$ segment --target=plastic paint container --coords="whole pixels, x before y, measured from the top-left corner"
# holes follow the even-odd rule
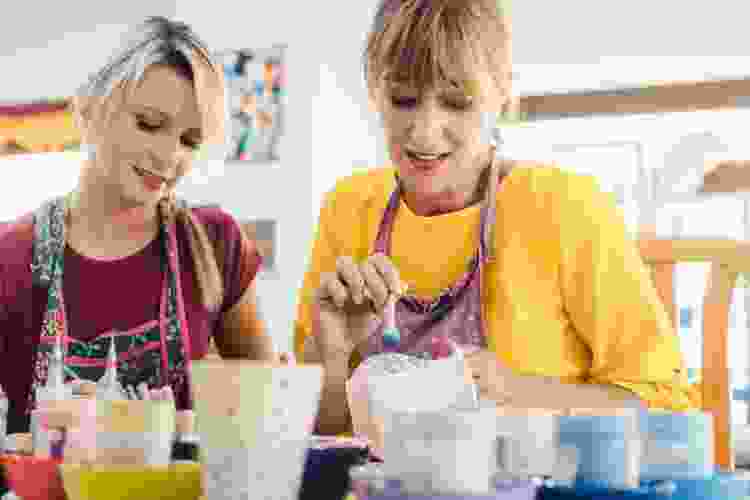
[[[461,411],[446,410],[435,412],[395,412],[385,420],[384,470],[387,474],[400,478],[405,491],[414,493],[429,492],[458,492],[477,495],[490,494],[497,467],[495,439],[497,435],[497,416],[494,408],[483,408],[479,410]]]
[[[510,476],[516,477],[551,476],[555,475],[558,460],[559,432],[558,416],[553,414],[532,414],[501,414],[497,417],[498,437],[498,466],[500,471]]]
[[[654,478],[663,479],[697,479],[711,477],[715,471],[713,421],[711,414],[700,412],[672,413],[649,412],[643,415],[641,422],[644,441],[644,452],[641,469],[641,476],[646,479]]]
[[[577,483],[613,489],[627,489],[637,487],[639,483],[641,444],[637,414],[621,416],[560,416],[559,442],[561,448],[569,447],[575,449],[578,460],[576,478]]]
[[[726,474],[709,479],[695,480],[656,481],[643,481],[638,488],[623,491],[619,491],[588,485],[579,484],[572,487],[543,487],[537,500],[745,500],[748,489],[748,482],[743,478]]]
[[[430,499],[439,500],[466,500],[470,498],[474,500],[537,500],[541,486],[538,482],[523,480],[499,480],[495,482],[494,492],[490,493],[470,496],[446,493],[409,493],[405,491],[401,480],[387,476],[380,467],[373,464],[355,467],[350,470],[352,485],[351,491],[358,500],[426,500]]]

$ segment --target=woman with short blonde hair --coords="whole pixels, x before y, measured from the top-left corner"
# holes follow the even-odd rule
[[[615,408],[662,402],[664,391],[679,403],[685,399],[674,383],[674,371],[683,367],[679,347],[668,318],[611,198],[599,191],[593,179],[546,166],[505,160],[494,139],[498,115],[512,103],[509,17],[497,0],[380,0],[366,46],[363,65],[373,105],[381,118],[392,164],[340,179],[323,201],[311,260],[301,295],[295,335],[298,358],[326,366],[318,429],[322,433],[345,432],[351,425],[345,385],[354,367],[367,357],[390,349],[430,357],[433,342],[446,337],[470,353],[468,365],[483,396],[499,405],[564,410],[571,408]],[[386,305],[395,303],[397,334],[386,332],[382,314]]]

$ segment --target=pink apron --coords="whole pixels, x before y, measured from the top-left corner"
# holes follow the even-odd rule
[[[410,295],[403,296],[396,304],[396,326],[400,330],[401,340],[397,352],[414,354],[422,357],[430,353],[431,342],[437,337],[445,336],[460,346],[487,347],[487,328],[483,310],[484,265],[492,261],[492,231],[495,221],[497,188],[507,172],[502,172],[497,164],[501,161],[496,157],[491,167],[480,214],[480,224],[476,250],[463,277],[437,297],[429,300]],[[400,182],[391,195],[383,216],[372,252],[390,255],[392,230],[401,197]],[[377,320],[367,342],[358,347],[363,359],[386,350],[383,344],[383,320]]]

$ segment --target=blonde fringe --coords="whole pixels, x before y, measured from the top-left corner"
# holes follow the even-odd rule
[[[205,228],[188,207],[178,207],[174,196],[169,196],[162,199],[159,204],[159,208],[163,217],[170,223],[177,222],[186,228],[193,261],[203,305],[210,311],[215,312],[219,310],[224,299],[223,277],[220,271],[215,248],[209,238]]]

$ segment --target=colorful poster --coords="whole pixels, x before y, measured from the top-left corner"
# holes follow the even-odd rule
[[[218,54],[219,59],[223,65],[227,87],[230,122],[228,129],[228,143],[229,151],[227,159],[235,161],[268,163],[279,160],[279,146],[283,133],[283,115],[286,93],[284,54],[284,46],[275,46],[266,50],[242,49],[223,52]]]
[[[75,124],[70,106],[70,101],[66,99],[57,99],[36,102],[5,104],[0,104],[0,156],[8,156],[12,155],[77,150],[80,146],[80,133]]]

